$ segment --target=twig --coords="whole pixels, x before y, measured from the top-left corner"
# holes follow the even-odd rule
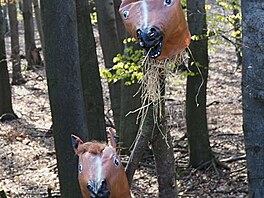
[[[246,159],[246,155],[243,155],[239,156],[234,156],[236,157],[232,156],[228,158],[222,159],[221,158],[220,162],[224,162],[229,163],[241,160],[245,160]]]
[[[230,172],[230,174],[237,173],[235,172],[240,172],[246,169],[247,169],[247,167],[244,167],[237,169]]]

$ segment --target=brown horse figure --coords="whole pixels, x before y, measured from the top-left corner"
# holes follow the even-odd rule
[[[94,141],[85,143],[78,137],[72,134],[72,143],[74,150],[76,154],[79,158],[78,172],[78,177],[79,183],[83,197],[86,198],[131,198],[131,196],[125,171],[125,170],[116,152],[116,144],[114,140],[114,136],[113,129],[108,129],[108,135],[110,140],[109,145],[104,143]]]
[[[180,53],[189,45],[190,41],[190,35],[187,23],[183,12],[181,7],[180,0],[123,0],[120,6],[119,11],[122,17],[125,26],[129,33],[139,41],[140,46],[144,48],[148,52],[148,56],[155,59],[160,60],[164,59],[169,58]]]

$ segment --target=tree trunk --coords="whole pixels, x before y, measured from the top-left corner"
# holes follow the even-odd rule
[[[41,0],[42,15],[45,46],[46,70],[52,116],[55,145],[57,160],[61,193],[61,197],[73,198],[81,196],[77,178],[77,158],[75,158],[72,148],[71,141],[71,134],[73,133],[85,140],[89,139],[86,124],[85,111],[83,97],[79,59],[76,11],[76,6],[75,1],[67,0]]]
[[[41,23],[41,16],[39,4],[39,0],[33,0],[33,3],[35,15],[36,22],[38,31],[41,44],[41,46],[44,50],[45,47],[44,44],[43,31]]]
[[[34,36],[34,27],[33,23],[32,4],[32,0],[23,0],[23,13],[24,25],[24,29],[25,47],[26,59],[28,63],[28,69],[31,69],[34,63],[32,59],[32,55],[31,54],[32,50],[36,48]]]
[[[131,153],[128,149],[130,149],[135,140],[138,130],[137,117],[137,113],[134,113],[127,115],[130,111],[134,111],[140,107],[140,94],[135,95],[137,92],[139,88],[139,84],[136,83],[129,86],[126,86],[122,80],[121,83],[120,88],[121,94],[120,113],[119,132],[118,131],[119,136],[120,146],[127,148],[124,150],[122,150],[122,153],[127,154]],[[124,46],[123,41],[127,36],[128,34],[124,26],[123,21],[119,13],[119,9],[121,2],[121,0],[113,0],[114,2],[114,6],[116,22],[117,32],[118,37],[119,41],[118,41],[120,52],[124,52],[124,47],[129,47],[130,44],[127,44],[127,46]],[[139,45],[132,44],[134,49],[140,48],[139,47]]]
[[[243,124],[248,173],[249,195],[250,198],[261,198],[264,194],[264,117],[264,87],[263,89],[264,81],[264,45],[263,47],[264,39],[264,28],[263,1],[247,0],[242,0],[242,14],[243,18],[242,27],[243,42],[242,49],[243,54],[242,61],[242,79],[243,113]]]
[[[115,15],[116,21],[117,33],[119,41],[118,43],[119,45],[119,49],[121,53],[124,49],[124,46],[123,41],[126,37],[127,36],[127,32],[123,23],[123,21],[119,13],[119,9],[121,2],[121,0],[113,0],[114,4]]]
[[[126,86],[122,80],[121,85],[121,105],[120,103],[121,109],[120,114],[121,116],[120,121],[120,125],[119,130],[120,128],[119,134],[119,138],[120,146],[127,148],[121,152],[124,153],[129,154],[129,150],[132,145],[134,142],[138,131],[137,116],[138,112],[132,113],[128,113],[136,110],[141,107],[140,106],[141,102],[140,101],[140,94],[134,95],[138,92],[139,88],[139,84],[136,83],[129,86]]]
[[[234,6],[233,10],[233,14],[236,18],[234,20],[233,27],[234,25],[234,30],[235,32],[239,32],[240,31],[241,23],[240,19],[238,15],[240,14],[240,10],[237,8],[235,7],[240,5],[239,4],[238,0],[233,0],[232,3],[233,7]],[[236,33],[235,36],[235,49],[237,60],[237,67],[242,64],[242,60],[241,45],[241,33]]]
[[[106,68],[112,68],[113,64],[113,58],[119,53],[124,52],[118,47],[120,47],[116,23],[116,19],[114,5],[113,0],[95,0],[96,4],[96,9],[98,17],[98,24],[100,39],[101,44],[103,53],[105,65]],[[111,101],[111,105],[113,112],[115,124],[118,133],[119,132],[120,120],[120,116],[121,90],[121,84],[119,80],[118,82],[109,84],[110,96]]]
[[[153,136],[152,143],[152,148],[155,160],[157,177],[158,178],[159,192],[159,198],[176,198],[177,196],[177,192],[176,173],[174,155],[171,135],[170,134],[166,129],[165,123],[162,120],[159,127],[155,127],[154,138]],[[164,136],[165,133],[165,138]]]
[[[191,56],[189,64],[189,68],[195,74],[187,77],[187,84],[186,107],[186,113],[187,129],[189,148],[189,162],[192,167],[197,167],[205,162],[209,161],[213,159],[213,157],[209,141],[206,110],[206,91],[208,72],[208,40],[206,36],[207,31],[206,18],[205,4],[205,0],[188,0],[187,2],[188,18],[189,28],[192,35],[197,35],[200,39],[196,41],[192,41],[190,46],[191,52]]]
[[[3,122],[2,117],[4,114],[14,114],[12,106],[11,91],[11,87],[9,82],[9,78],[7,66],[6,55],[5,45],[4,34],[4,25],[3,27],[4,18],[2,14],[2,10],[1,1],[0,4],[0,112],[1,122],[2,120]]]
[[[158,177],[159,191],[159,198],[173,198],[177,197],[176,172],[175,168],[173,148],[172,144],[172,140],[170,134],[166,129],[165,116],[165,103],[164,99],[165,91],[165,75],[160,81],[162,89],[161,91],[161,101],[157,104],[152,104],[147,107],[143,110],[146,112],[142,114],[143,123],[142,128],[136,141],[135,146],[133,150],[126,168],[126,172],[128,177],[129,184],[131,185],[132,179],[136,169],[148,144],[149,140],[151,143],[153,152],[155,160],[157,177]],[[157,109],[157,106],[159,106],[162,109]],[[156,107],[154,109],[153,105]],[[144,119],[144,114],[146,116]]]
[[[9,32],[8,19],[8,7],[6,4],[2,6],[3,8],[3,12],[4,22],[3,20],[4,34],[5,34]],[[4,3],[6,3],[5,0]]]
[[[129,186],[131,186],[134,174],[139,165],[140,160],[141,160],[145,150],[147,150],[146,149],[151,138],[151,134],[153,134],[154,130],[153,108],[153,105],[149,105],[146,110],[146,115],[144,119],[144,124],[143,122],[142,128],[139,132],[139,133],[136,139],[135,145],[129,159],[128,163],[126,167],[126,173],[128,180]]]
[[[12,84],[15,85],[19,85],[25,83],[25,81],[22,76],[21,71],[20,49],[19,44],[19,37],[18,26],[17,13],[16,2],[9,1],[8,8],[9,19],[10,23],[11,41],[11,46],[12,56],[11,54],[12,62]]]
[[[90,138],[101,141],[106,141],[105,123],[104,116],[104,104],[102,90],[101,81],[99,72],[95,41],[94,37],[91,23],[90,18],[89,5],[87,0],[76,0],[76,4],[78,27],[78,40],[79,46],[80,64],[81,70],[82,84],[84,96],[88,130],[90,135]]]
[[[156,120],[157,118],[158,123],[155,123],[155,128],[153,136],[151,142],[153,152],[155,160],[157,177],[158,177],[159,193],[159,198],[177,198],[177,192],[176,175],[174,155],[171,134],[170,136],[170,132],[166,130],[165,109],[165,75],[160,80],[160,86],[162,89],[160,90],[161,96],[160,95],[161,100],[159,103],[159,108],[156,113],[152,114],[157,116]],[[160,72],[163,73],[165,72]]]

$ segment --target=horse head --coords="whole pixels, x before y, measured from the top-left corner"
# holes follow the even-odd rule
[[[73,148],[75,152],[79,159],[78,166],[78,178],[83,197],[88,198],[107,198],[122,197],[127,198],[131,197],[126,175],[125,170],[122,164],[118,155],[117,155],[115,146],[116,146],[115,142],[110,142],[109,145],[99,142],[95,141],[89,142],[84,143],[78,136],[72,135],[72,142]],[[113,132],[112,130],[109,132]]]
[[[180,53],[189,45],[190,41],[190,35],[187,23],[183,12],[181,7],[180,0],[123,0],[120,6],[119,11],[122,17],[125,26],[129,33],[139,41],[140,46],[144,48],[148,53],[149,57],[159,60],[169,58]]]

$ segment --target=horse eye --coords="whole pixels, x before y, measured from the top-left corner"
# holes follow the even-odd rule
[[[127,19],[129,15],[129,11],[128,10],[124,10],[123,13],[124,20],[125,19]]]
[[[164,0],[164,5],[167,6],[171,6],[171,5],[173,1],[174,0]]]
[[[78,169],[79,173],[81,173],[83,169],[83,168],[82,164],[79,164]]]
[[[119,166],[120,163],[118,159],[116,157],[114,160],[114,164],[117,166]]]

